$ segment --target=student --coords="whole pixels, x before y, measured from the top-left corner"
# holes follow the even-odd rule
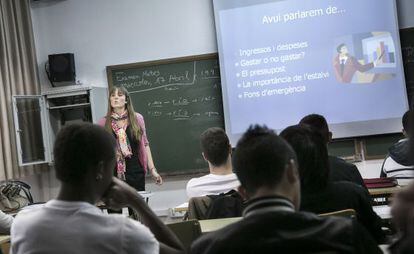
[[[393,177],[397,179],[399,185],[407,185],[414,177],[414,164],[409,152],[409,141],[408,141],[411,136],[411,120],[413,117],[412,111],[407,111],[403,116],[402,121],[403,129],[403,133],[406,138],[399,141],[395,144],[389,148],[388,154],[383,163],[381,171],[381,177]]]
[[[320,133],[308,126],[302,125],[295,125],[287,128],[281,132],[280,136],[290,144],[297,154],[300,172],[302,201],[300,210],[318,214],[332,212],[347,209],[355,209],[357,220],[368,229],[368,230],[379,243],[384,240],[384,235],[381,229],[381,219],[373,210],[371,204],[371,200],[367,191],[360,186],[350,182],[333,182],[329,181],[329,168],[327,148],[323,139]]]
[[[403,189],[395,195],[392,203],[392,207],[391,211],[393,224],[398,232],[398,237],[397,241],[393,243],[390,247],[391,253],[399,254],[406,253],[414,253],[414,185],[412,182],[410,185]]]
[[[135,189],[113,176],[113,171],[116,162],[115,157],[116,142],[112,135],[99,126],[90,124],[72,124],[58,132],[54,148],[54,165],[57,177],[61,182],[61,187],[57,198],[46,203],[44,207],[38,207],[24,210],[17,215],[11,229],[11,247],[12,253],[125,253],[183,253],[183,246],[171,231],[158,219]],[[140,215],[145,226],[138,222],[117,214],[106,215],[94,205],[101,199],[105,199],[107,206],[118,209],[127,205],[136,210]]]
[[[393,243],[390,247],[390,253],[397,254],[414,253],[414,182],[411,182],[408,187],[403,188],[400,192],[395,195],[393,199],[391,212],[393,224],[398,232],[398,237],[397,241]],[[408,140],[408,144],[409,148],[408,151],[407,156],[414,158],[414,140],[411,136]],[[409,130],[413,134],[413,124],[414,118],[410,116],[405,126],[405,130]]]
[[[300,205],[300,184],[295,153],[289,145],[272,131],[265,127],[256,126],[249,128],[237,144],[233,159],[236,174],[241,184],[239,190],[249,201],[244,211],[242,220],[199,238],[192,246],[192,253],[262,253],[369,253],[381,253],[375,242],[365,230],[357,221],[336,217],[321,218],[311,213],[297,211]]]
[[[365,188],[366,189],[363,179],[357,167],[354,165],[338,157],[329,155],[329,164],[330,172],[329,176],[331,180],[335,182],[340,181],[347,181],[352,182]],[[322,115],[314,114],[310,114],[301,119],[299,124],[301,125],[306,124],[318,131],[322,136],[326,145],[332,140],[332,132],[329,131],[328,125],[326,119]]]
[[[220,128],[214,127],[208,129],[202,133],[200,139],[202,154],[209,166],[210,174],[197,178],[192,178],[187,184],[186,190],[188,198],[210,195],[217,195],[221,193],[226,193],[237,188],[240,184],[232,170],[231,155],[231,146],[228,138],[224,130]]]

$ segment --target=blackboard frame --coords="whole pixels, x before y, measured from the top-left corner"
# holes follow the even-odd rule
[[[163,59],[132,63],[113,65],[106,66],[107,79],[109,90],[114,86],[113,79],[114,72],[121,70],[122,71],[128,70],[155,66],[159,65],[178,64],[184,62],[198,61],[209,60],[218,60],[218,53],[210,53],[206,54],[196,55],[180,57]],[[176,171],[170,172],[168,171],[159,173],[163,176],[180,176],[184,175],[193,176],[200,176],[200,174],[205,174],[209,172],[208,167],[206,163],[206,167],[189,169],[181,171]],[[155,161],[156,165],[158,163]],[[223,119],[224,122],[224,116]]]
[[[142,62],[130,63],[126,64],[112,65],[106,66],[107,78],[107,79],[109,90],[111,89],[113,85],[112,78],[113,71],[120,70],[138,68],[144,67],[148,67],[154,65],[170,64],[188,61],[194,61],[214,59],[218,59],[218,53],[210,53],[208,54],[204,54],[191,56],[187,56],[174,58],[170,58],[157,60],[153,60]]]

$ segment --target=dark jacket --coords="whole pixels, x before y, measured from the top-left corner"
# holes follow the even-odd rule
[[[346,181],[354,183],[363,187],[366,189],[363,179],[357,167],[353,164],[349,163],[342,159],[334,156],[329,156],[330,178],[330,180],[335,182],[342,181]]]
[[[389,148],[389,152],[382,165],[380,177],[392,177],[397,179],[399,185],[404,185],[409,183],[414,177],[414,164],[412,159],[410,155],[410,144],[407,138],[396,143]]]
[[[316,193],[310,193],[306,190],[302,190],[301,211],[305,211],[312,212],[317,214],[326,213],[347,209],[354,209],[357,215],[357,219],[371,234],[378,243],[384,242],[384,235],[381,228],[381,218],[373,211],[371,199],[367,191],[360,186],[349,182],[330,182],[325,189]]]
[[[302,212],[295,212],[291,202],[281,197],[268,197],[251,200],[247,205],[244,211],[244,218],[240,221],[214,232],[204,235],[195,241],[192,246],[191,253],[197,254],[246,253],[258,253],[262,254],[273,253],[381,253],[374,241],[362,226],[361,226],[354,220],[336,217],[322,218],[310,213]]]
[[[412,166],[413,162],[410,155],[410,150],[409,143],[408,139],[396,143],[389,148],[389,156],[396,162],[404,166]]]

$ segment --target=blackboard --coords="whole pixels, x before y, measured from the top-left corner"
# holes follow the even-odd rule
[[[401,42],[402,54],[404,66],[405,77],[408,97],[410,108],[413,108],[414,100],[413,102],[414,90],[414,28],[409,28],[405,29],[400,29],[400,38]]]
[[[389,134],[370,136],[365,137],[342,139],[332,141],[328,146],[329,154],[340,157],[346,160],[351,162],[365,160],[377,159],[381,159],[385,158],[388,153],[388,149],[395,143],[404,138],[403,133],[397,133],[393,134]]]
[[[384,135],[369,137],[364,138],[364,153],[365,159],[381,159],[385,157],[387,155],[389,147],[404,137],[402,133],[398,134],[394,134]]]
[[[361,159],[360,153],[359,150],[359,144],[357,140],[355,139],[343,139],[339,140],[335,140],[330,143],[329,143],[328,147],[329,155],[341,157],[342,158],[349,161],[357,161]]]
[[[161,174],[179,174],[203,172],[207,172],[208,166],[202,157],[199,142],[199,136],[206,129],[214,126],[224,128],[221,88],[218,59],[217,54],[204,55],[121,65],[107,66],[107,75],[109,86],[124,86],[130,93],[135,111],[141,113],[144,117],[148,136],[155,164]]]

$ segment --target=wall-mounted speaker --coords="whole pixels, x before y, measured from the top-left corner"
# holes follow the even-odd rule
[[[49,64],[49,72],[50,78],[52,82],[73,81],[75,81],[76,74],[75,71],[75,67],[74,54],[72,53],[65,53],[61,54],[53,54],[48,56]]]

